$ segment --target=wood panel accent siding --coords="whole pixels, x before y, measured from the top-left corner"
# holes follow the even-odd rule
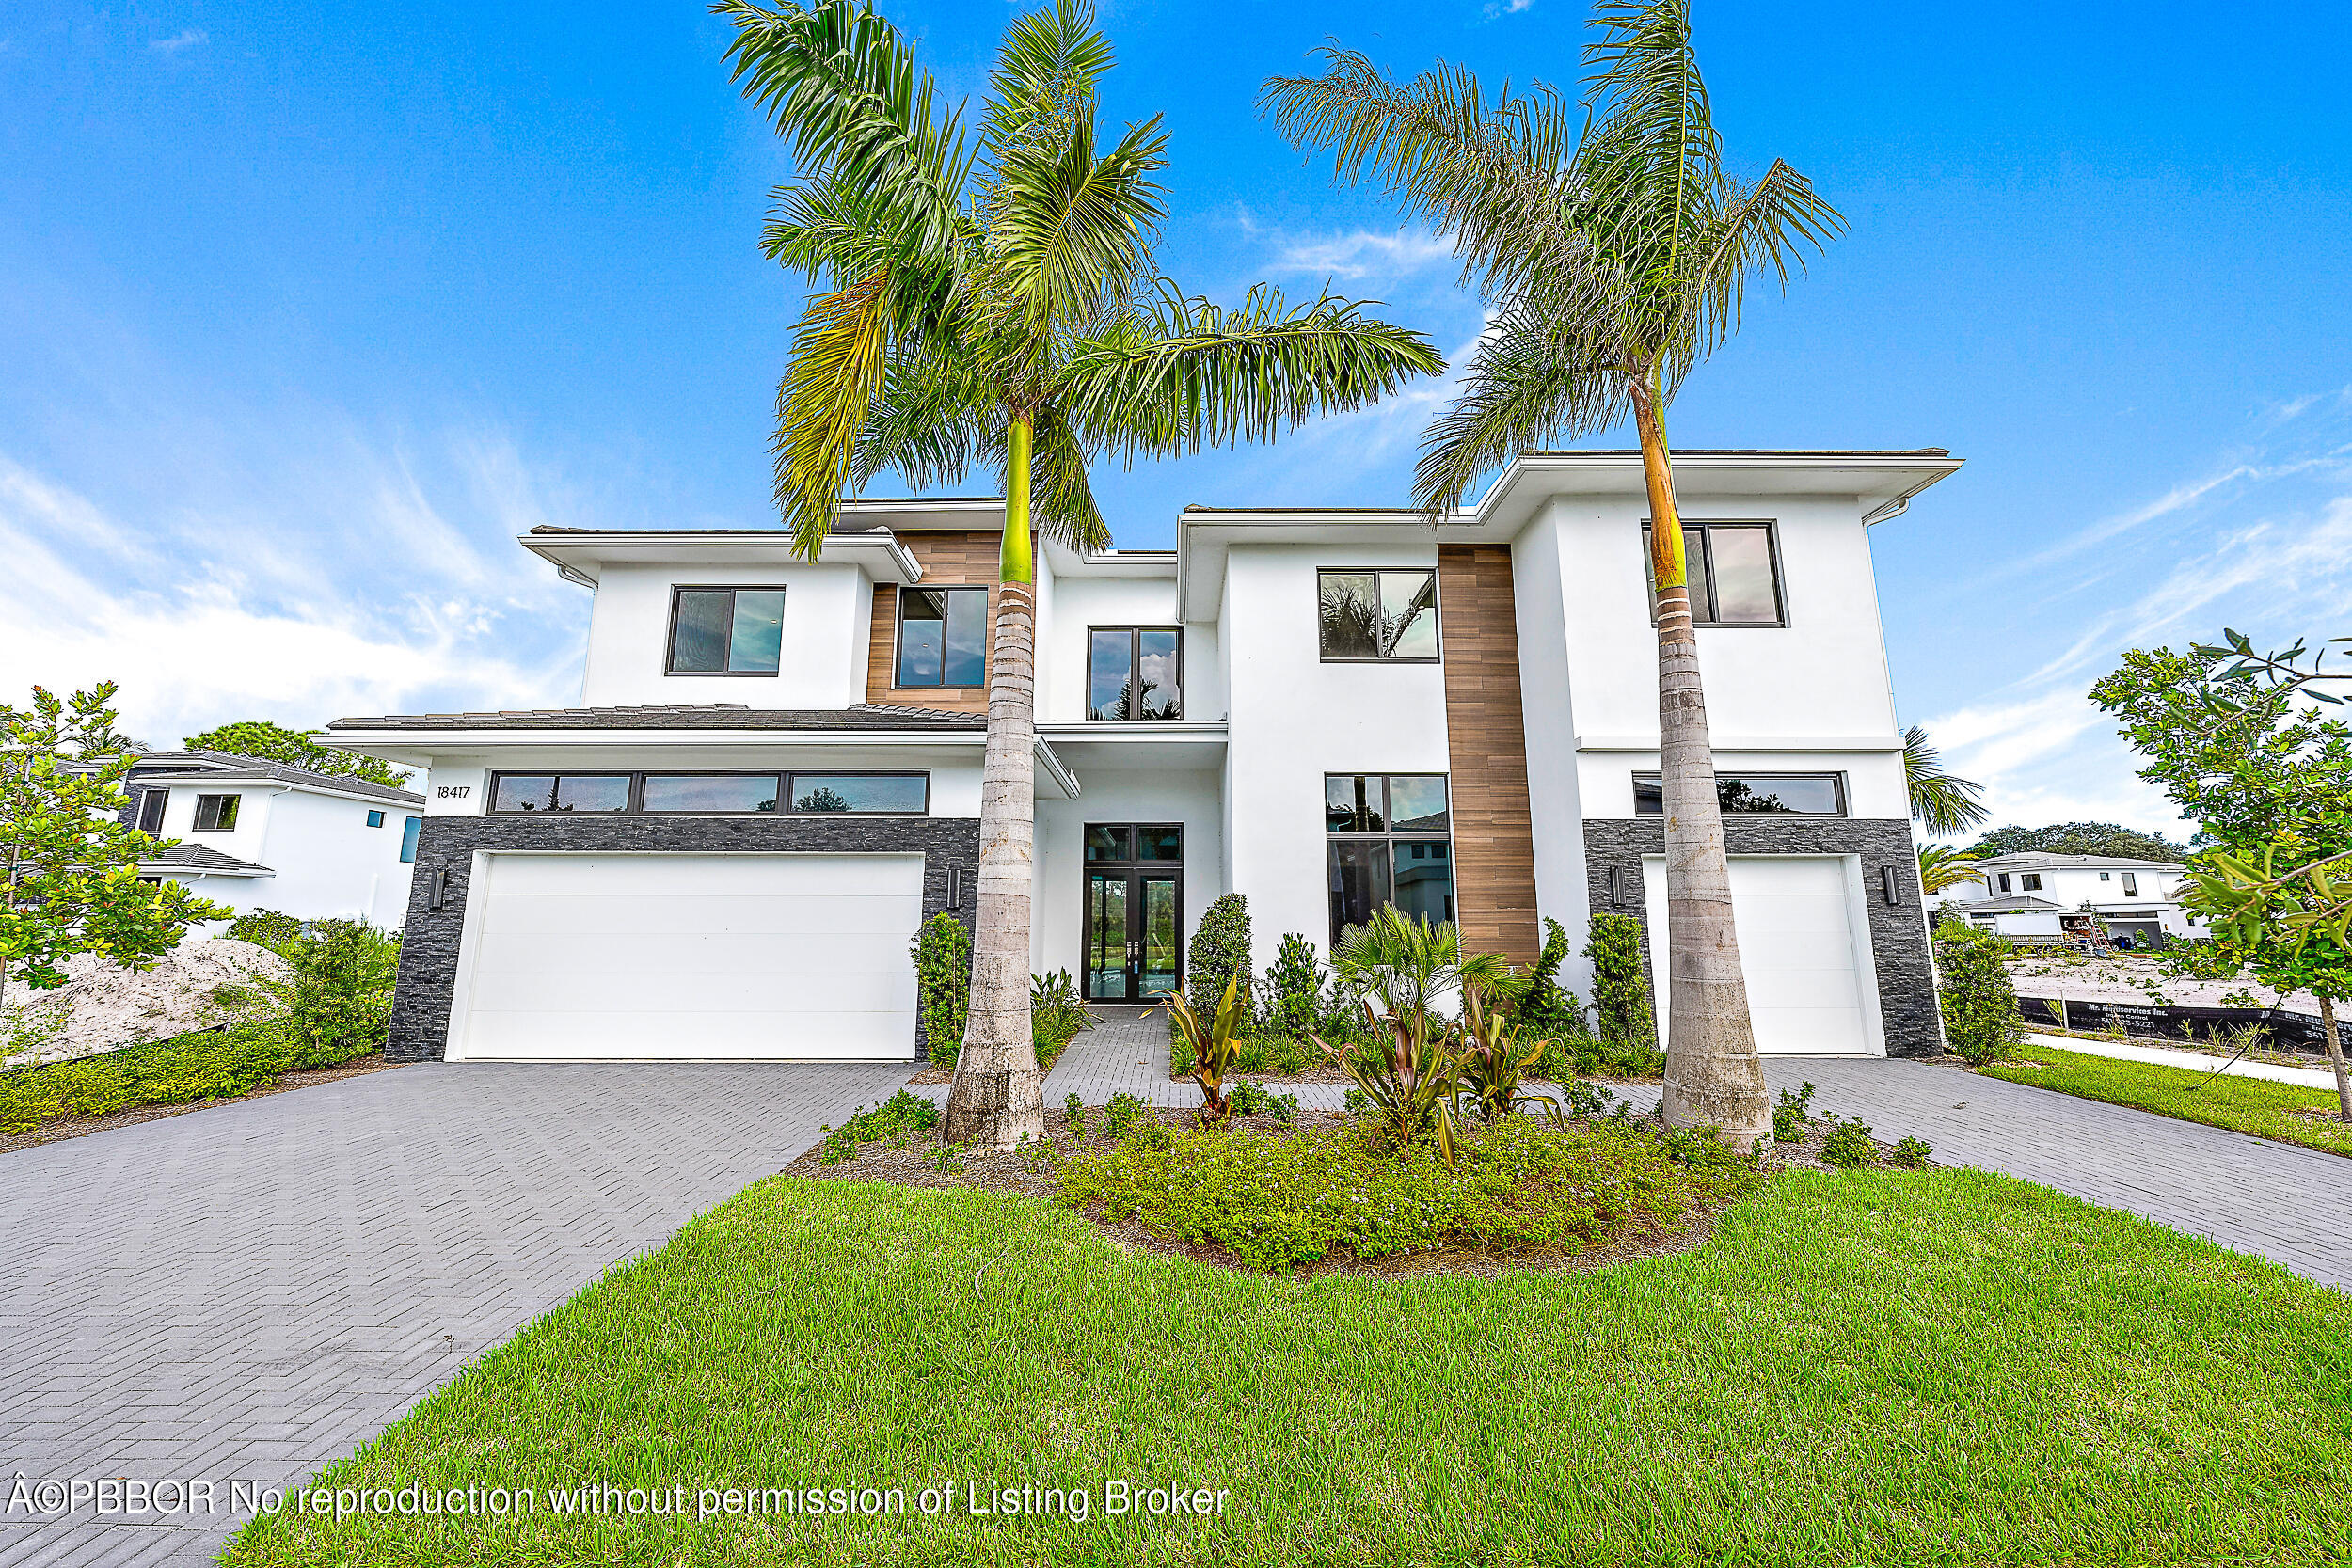
[[[1511,553],[1507,546],[1441,546],[1438,550],[1440,626],[1451,774],[1451,807],[1457,917],[1466,949],[1500,953],[1515,962],[1533,963],[1542,946],[1534,881],[1532,820]]]
[[[919,531],[911,530],[894,534],[925,568],[920,587],[986,586],[990,589],[989,622],[992,643],[1002,544],[999,531]],[[895,686],[897,643],[898,588],[878,584],[874,595],[869,645],[867,702],[908,705],[985,715],[988,702],[984,689],[901,688]]]

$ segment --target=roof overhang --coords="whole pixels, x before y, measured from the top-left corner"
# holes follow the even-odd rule
[[[1300,544],[1328,546],[1361,546],[1435,548],[1438,538],[1421,513],[1390,509],[1326,510],[1204,511],[1192,508],[1180,516],[1176,578],[1179,616],[1185,622],[1214,622],[1219,611],[1231,546]]]
[[[202,866],[173,863],[141,863],[136,868],[137,874],[145,876],[214,877],[251,879],[277,875],[273,868],[244,863],[229,867]]]
[[[1911,498],[1962,467],[1963,460],[1938,451],[1900,452],[1686,451],[1673,458],[1674,488],[1678,501],[1712,497],[1794,496],[1851,497],[1863,505],[1866,524],[1899,515]],[[1439,538],[1466,542],[1511,539],[1528,524],[1543,502],[1561,495],[1645,496],[1647,483],[1640,453],[1628,451],[1535,452],[1517,458],[1476,505],[1445,520]]]
[[[919,581],[923,569],[913,554],[886,531],[830,533],[818,559],[812,562],[794,554],[790,536],[780,530],[710,531],[579,531],[531,532],[516,537],[523,548],[549,562],[566,580],[595,588],[606,564],[745,565],[770,567],[849,564],[860,567],[876,582],[904,585]]]

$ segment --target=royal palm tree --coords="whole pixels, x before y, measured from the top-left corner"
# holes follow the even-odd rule
[[[1668,918],[1670,1040],[1664,1111],[1678,1125],[1710,1124],[1743,1141],[1771,1126],[1734,930],[1728,875],[1664,412],[1690,372],[1737,327],[1748,279],[1759,275],[1786,282],[1805,250],[1842,230],[1842,220],[1799,173],[1777,160],[1752,184],[1727,174],[1692,42],[1689,0],[1604,0],[1596,8],[1590,93],[1581,106],[1546,85],[1488,99],[1470,71],[1442,63],[1409,83],[1392,82],[1360,53],[1327,49],[1322,76],[1271,79],[1263,103],[1295,144],[1332,149],[1341,180],[1376,183],[1449,239],[1491,314],[1460,391],[1426,432],[1414,499],[1434,520],[1456,507],[1475,479],[1518,453],[1631,420],[1642,451],[1650,517],[1648,555],[1658,641]]]
[[[1956,836],[1979,826],[1992,815],[1980,802],[1981,784],[1950,773],[1943,766],[1939,752],[1922,727],[1914,724],[1904,732],[1903,766],[1912,816],[1932,833]]]
[[[1108,543],[1087,477],[1091,456],[1173,456],[1232,440],[1265,438],[1322,411],[1359,406],[1443,364],[1422,336],[1367,317],[1358,304],[1324,297],[1295,309],[1264,287],[1231,309],[1182,293],[1152,266],[1167,138],[1154,117],[1098,151],[1095,90],[1112,57],[1082,0],[1018,17],[1003,40],[975,138],[886,20],[854,0],[807,6],[722,0],[713,8],[737,29],[728,55],[737,81],[791,146],[802,180],[777,191],[764,248],[816,287],[793,337],[773,439],[776,499],[801,555],[819,555],[843,499],[888,468],[920,489],[982,467],[1001,476],[1005,521],[991,657],[971,1008],[944,1135],[1002,1148],[1043,1135],[1041,1088],[1029,1035],[1029,961],[1033,816],[1033,531],[1077,546]]]

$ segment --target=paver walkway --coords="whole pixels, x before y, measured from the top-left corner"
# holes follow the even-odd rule
[[[216,1482],[223,1512],[134,1523],[94,1523],[87,1508],[67,1522],[29,1525],[0,1497],[0,1567],[204,1561],[239,1520],[225,1510],[231,1480],[289,1486],[348,1452],[478,1355],[629,1255],[660,1244],[690,1217],[788,1163],[851,1103],[882,1099],[907,1075],[907,1065],[431,1065],[407,1067],[0,1155],[0,1487],[42,1478],[201,1478]]]

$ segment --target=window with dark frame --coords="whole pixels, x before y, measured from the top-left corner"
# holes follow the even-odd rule
[[[1327,847],[1332,942],[1336,944],[1346,926],[1365,924],[1382,905],[1393,904],[1406,915],[1435,923],[1455,919],[1455,894],[1452,863],[1448,780],[1444,774],[1371,775],[1327,775]]]
[[[2122,887],[2123,895],[2126,898],[2135,898],[2138,896],[2137,873],[2126,872],[2122,875]]]
[[[1183,717],[1182,632],[1178,627],[1090,627],[1087,718],[1091,721],[1180,721]]]
[[[1843,773],[1786,773],[1720,772],[1715,775],[1719,807],[1725,815],[1788,815],[1840,816],[1848,814]],[[1664,816],[1661,774],[1637,771],[1633,775],[1634,812],[1637,816]]]
[[[898,632],[893,685],[898,688],[979,689],[985,687],[988,629],[988,591],[986,587],[908,587],[898,590]]]
[[[381,810],[369,810],[366,815],[366,825],[373,830],[385,826],[386,816],[385,812]]]
[[[193,831],[200,832],[224,832],[233,831],[237,821],[241,796],[233,794],[202,794],[198,797],[193,822]]]
[[[1439,657],[1436,572],[1417,569],[1326,569],[1318,571],[1318,610],[1320,657],[1327,662],[1366,661],[1436,662]]]
[[[2024,873],[2019,875],[2021,891],[2029,893],[2042,891],[2042,879],[2040,874]]]
[[[1695,625],[1708,627],[1778,627],[1786,626],[1774,523],[1765,520],[1711,522],[1684,520],[1682,528],[1685,538],[1686,570]],[[1643,523],[1642,551],[1645,581],[1655,601],[1655,574],[1651,559],[1651,524]]]
[[[162,834],[164,816],[169,795],[168,789],[150,788],[141,792],[137,823],[138,830],[151,837],[160,838]]]
[[[928,772],[883,773],[812,772],[778,773],[496,774],[491,781],[490,812],[501,815],[563,813],[690,816],[823,815],[928,816]]]
[[[669,674],[775,675],[780,667],[781,626],[786,590],[781,587],[723,587],[680,586],[674,588],[671,636],[666,670]]]
[[[403,863],[412,863],[416,861],[422,818],[417,816],[406,816],[405,822],[399,857]]]

